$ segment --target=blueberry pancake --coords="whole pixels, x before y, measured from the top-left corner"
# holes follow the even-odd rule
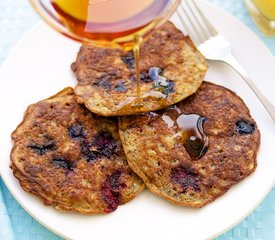
[[[129,167],[119,138],[116,119],[100,117],[91,113],[82,105],[78,104],[72,88],[67,88],[52,97],[39,102],[28,107],[22,122],[12,134],[14,145],[11,154],[11,167],[15,176],[19,181],[23,189],[42,198],[45,205],[53,205],[57,210],[72,211],[85,214],[102,213],[108,213],[114,211],[118,206],[131,200],[143,190],[144,186],[142,181]]]
[[[256,157],[260,142],[260,133],[255,122],[251,117],[248,109],[242,100],[233,92],[223,87],[209,83],[204,82],[195,94],[168,109],[134,116],[121,117],[119,123],[119,132],[125,152],[130,166],[144,181],[150,191],[178,205],[199,208],[211,202],[223,194],[232,186],[251,174],[256,168]]]
[[[75,72],[78,83],[75,89],[76,94],[80,103],[84,103],[89,110],[100,115],[107,116],[127,115],[146,112],[165,108],[182,100],[192,94],[198,89],[202,82],[207,69],[206,59],[197,51],[190,39],[177,29],[172,23],[168,22],[162,26],[159,30],[147,38],[141,46],[140,61],[140,76],[141,80],[140,87],[140,105],[137,96],[137,84],[135,70],[135,63],[133,52],[127,52],[120,49],[113,49],[101,48],[90,46],[82,46],[78,54],[76,62],[72,64],[72,70]]]

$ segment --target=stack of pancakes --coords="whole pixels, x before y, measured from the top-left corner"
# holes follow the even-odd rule
[[[194,46],[189,38],[183,35],[172,23],[168,22],[152,35],[147,38],[141,46],[140,71],[141,78],[140,99],[137,98],[137,88],[133,54],[119,49],[110,49],[82,46],[78,54],[76,62],[71,65],[79,84],[74,88],[66,88],[52,97],[29,106],[21,123],[12,134],[14,144],[11,154],[11,169],[24,190],[42,198],[45,205],[51,205],[60,210],[90,214],[107,213],[114,211],[118,206],[131,200],[141,192],[145,186],[153,193],[178,205],[193,207],[202,207],[223,194],[232,186],[253,172],[256,167],[256,159],[260,141],[260,133],[245,104],[235,93],[223,87],[203,81],[207,68],[205,59]],[[198,116],[201,121],[195,122],[199,135],[203,136],[204,146],[198,155],[194,155],[200,146],[194,136],[187,134],[187,122],[179,122],[181,116]],[[186,144],[186,139],[192,143]]]

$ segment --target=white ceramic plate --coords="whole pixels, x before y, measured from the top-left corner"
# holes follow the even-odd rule
[[[225,65],[219,63],[211,64],[206,80],[223,85],[237,92],[244,100],[250,109],[253,116],[257,122],[262,134],[261,145],[258,157],[258,167],[255,173],[229,190],[226,194],[211,204],[198,210],[175,206],[145,191],[131,202],[121,207],[113,213],[105,216],[84,216],[59,212],[50,207],[44,206],[39,199],[23,191],[9,168],[9,156],[12,144],[10,138],[11,133],[22,119],[23,113],[28,105],[51,95],[69,85],[74,85],[75,81],[70,69],[70,65],[75,58],[80,45],[67,39],[51,30],[45,24],[41,23],[36,26],[19,42],[10,55],[3,66],[0,74],[1,88],[0,100],[1,118],[0,131],[1,135],[0,142],[0,162],[1,176],[11,192],[17,200],[35,219],[54,232],[66,238],[75,239],[112,239],[116,240],[133,239],[187,239],[196,240],[209,239],[227,230],[239,222],[253,210],[264,198],[268,193],[273,185],[275,177],[275,153],[274,149],[275,131],[275,126],[257,99],[239,77]],[[203,9],[215,25],[225,36],[232,43],[234,55],[247,70],[261,90],[275,103],[274,89],[275,73],[275,61],[272,55],[254,34],[238,21],[224,12],[204,2],[201,2]]]

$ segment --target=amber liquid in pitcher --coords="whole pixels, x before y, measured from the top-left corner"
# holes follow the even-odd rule
[[[117,40],[127,36],[122,44],[130,40],[134,40],[134,35],[140,30],[145,31],[147,27],[155,23],[156,19],[168,4],[169,0],[52,0],[51,3],[54,8],[59,15],[61,22],[72,32],[79,36],[92,40],[98,41],[104,44],[104,41],[113,42],[118,42]]]
[[[139,60],[139,52],[141,41],[142,41],[141,36],[143,37],[154,29],[154,27],[159,21],[158,17],[163,10],[167,7],[169,0],[52,0],[51,3],[57,13],[59,18],[62,23],[68,30],[76,35],[87,39],[87,44],[94,40],[94,41],[101,46],[112,46],[116,47],[119,45],[125,49],[126,51],[133,50],[135,59],[136,71],[137,97],[140,101],[140,91]]]

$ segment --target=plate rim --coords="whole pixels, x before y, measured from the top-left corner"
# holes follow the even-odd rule
[[[64,234],[55,230],[55,229],[51,227],[45,222],[39,219],[39,218],[32,214],[31,210],[24,206],[24,203],[17,198],[17,194],[13,190],[12,186],[10,184],[8,179],[2,177],[3,176],[1,173],[3,171],[0,167],[0,175],[3,181],[6,186],[12,195],[23,209],[33,218],[39,223],[57,235],[63,238],[68,239],[72,239],[71,237]],[[42,25],[46,25],[41,19],[39,21],[29,28],[15,44],[12,48],[8,55],[4,60],[0,67],[0,77],[6,66],[9,62],[9,59],[16,51],[21,46],[25,39],[29,37],[34,31]],[[247,31],[251,32],[257,39],[258,43],[262,45],[261,49],[262,48],[266,50],[266,54],[268,54],[273,57],[275,62],[275,57],[267,47],[255,33],[247,26],[239,20],[234,16],[224,10],[209,2],[205,0],[198,0],[204,4],[209,6],[220,12],[228,17],[237,24],[245,27]],[[207,238],[208,239],[212,239],[220,236],[234,227],[242,221],[249,215],[259,206],[269,193],[273,187],[275,183],[275,174],[274,179],[272,183],[270,183],[269,190],[267,190],[257,202],[246,214],[226,228]]]

